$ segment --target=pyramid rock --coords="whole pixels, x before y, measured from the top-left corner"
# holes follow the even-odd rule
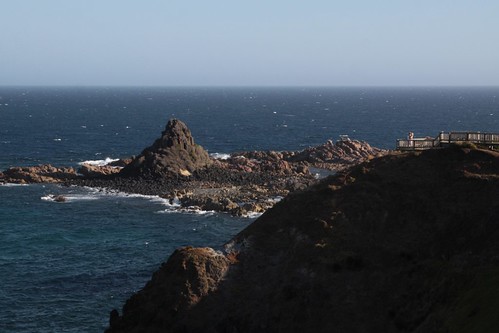
[[[203,148],[195,143],[190,131],[186,125],[181,121],[176,119],[171,119],[160,137],[149,147],[143,150],[141,154],[134,158],[120,173],[121,176],[134,177],[150,177],[155,178],[176,175],[188,176],[197,169],[205,167],[213,163],[207,152]]]

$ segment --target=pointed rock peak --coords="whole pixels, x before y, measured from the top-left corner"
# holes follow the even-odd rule
[[[212,162],[207,152],[200,146],[195,144],[191,133],[187,126],[181,121],[177,119],[170,119],[160,137],[149,147],[148,147],[128,165],[121,172],[121,176],[166,177],[170,175],[176,175],[187,176],[197,169],[210,165]]]
[[[164,131],[162,132],[162,136],[155,143],[152,147],[159,148],[167,148],[172,147],[178,145],[183,146],[184,150],[189,146],[194,145],[194,140],[190,131],[186,125],[181,121],[177,119],[170,119],[167,124]]]

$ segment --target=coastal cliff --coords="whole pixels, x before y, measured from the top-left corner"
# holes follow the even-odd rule
[[[499,305],[499,199],[499,156],[498,152],[462,147],[451,148],[407,154],[394,154],[374,159],[338,173],[304,190],[293,192],[217,251],[209,248],[183,248],[176,250],[154,275],[144,288],[127,301],[120,314],[112,310],[108,332],[482,332],[496,332],[499,328],[496,310]]]

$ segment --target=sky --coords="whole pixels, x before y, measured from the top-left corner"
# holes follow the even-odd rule
[[[2,0],[0,26],[0,85],[61,86],[359,86],[499,86],[499,0],[277,0],[140,0]]]

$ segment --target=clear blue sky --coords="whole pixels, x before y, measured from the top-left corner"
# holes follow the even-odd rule
[[[345,86],[360,85],[499,85],[499,0],[493,0],[270,0],[62,0],[4,0],[1,7],[0,32],[0,85],[157,85],[161,86],[306,85]]]

